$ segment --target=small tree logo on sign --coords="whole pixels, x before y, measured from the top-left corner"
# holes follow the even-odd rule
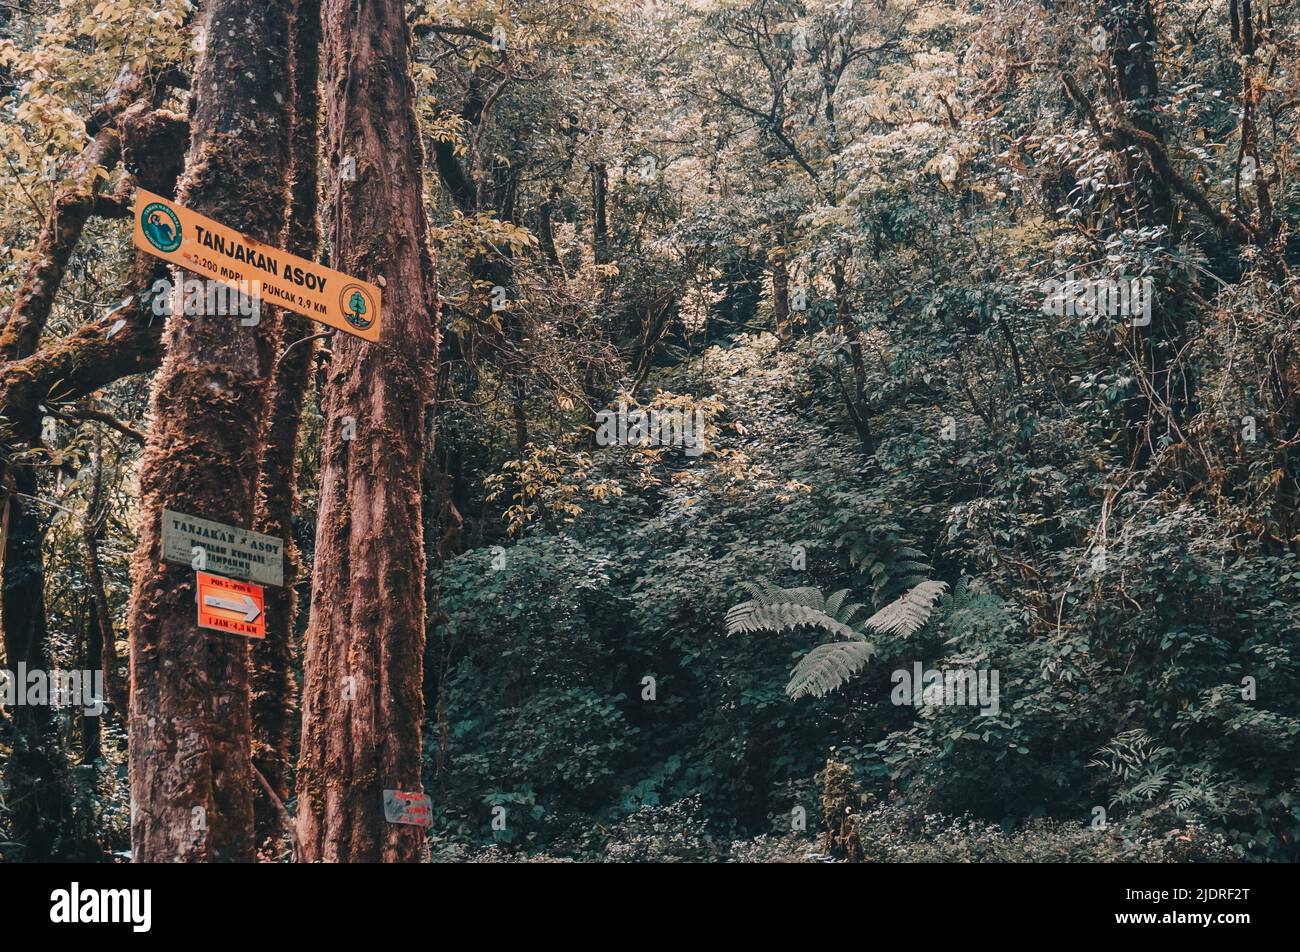
[[[141,214],[141,228],[147,240],[161,252],[168,253],[178,250],[182,241],[182,226],[178,217],[168,206],[155,202],[146,205]]]
[[[369,294],[365,289],[358,285],[353,284],[345,286],[340,296],[340,304],[346,321],[352,326],[362,330],[368,329],[373,323],[374,306]]]

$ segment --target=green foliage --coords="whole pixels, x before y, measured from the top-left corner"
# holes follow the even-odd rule
[[[827,597],[814,587],[784,589],[760,579],[757,584],[744,582],[740,586],[755,597],[730,608],[726,617],[727,633],[767,631],[780,633],[788,629],[815,628],[848,640],[817,646],[805,655],[793,670],[785,692],[794,700],[806,695],[821,697],[838,689],[863,668],[875,653],[875,646],[852,627],[853,619],[864,609],[861,604],[847,602],[848,590],[841,590]],[[919,630],[928,622],[935,604],[946,588],[946,583],[926,579],[919,583],[865,620],[865,626],[881,634],[908,636]]]
[[[823,858],[815,837],[790,832],[791,805],[814,807],[829,758],[855,786],[863,855],[881,861],[1106,861],[1300,858],[1300,451],[1298,172],[1295,157],[1296,4],[1256,11],[1264,46],[1247,52],[1227,20],[1178,2],[1153,6],[1155,90],[1125,101],[1112,55],[1086,43],[1096,12],[1017,0],[1002,5],[746,0],[676,4],[431,0],[412,11],[419,109],[431,159],[425,182],[443,302],[436,430],[424,498],[429,554],[424,781],[435,799],[437,856],[481,862],[565,855],[619,860]],[[187,3],[74,0],[47,17],[13,7],[0,21],[0,127],[9,158],[0,210],[0,303],[13,303],[51,195],[86,139],[84,117],[124,63],[188,64]],[[90,494],[75,474],[101,440],[110,510],[102,557],[115,630],[123,632],[135,517],[136,446],[118,430],[63,419],[58,436],[10,461],[39,468],[51,654],[71,666],[85,647],[87,593],[79,518]],[[93,219],[69,264],[49,328],[62,341],[103,312],[132,255],[124,221]],[[708,451],[595,445],[593,414],[626,398],[630,405],[707,412]],[[1150,277],[1157,291],[1152,317],[1044,311],[1044,281],[1066,275]],[[892,704],[890,671],[915,665],[999,672],[1000,708]],[[100,765],[77,764],[105,853],[122,851],[129,833],[124,737],[110,722]],[[302,426],[295,538],[310,568],[323,415],[313,391]],[[147,379],[110,386],[94,406],[144,428]],[[1156,123],[1158,148],[1120,145],[1119,121]],[[1023,50],[1050,51],[1050,68],[1024,62]],[[507,828],[492,829],[492,806],[507,808]],[[1259,175],[1242,181],[1247,142]]]

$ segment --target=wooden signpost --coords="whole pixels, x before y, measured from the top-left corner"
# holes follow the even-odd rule
[[[196,517],[168,509],[163,509],[163,561],[191,566],[197,569],[210,570],[223,576],[244,579],[266,585],[279,586],[283,584],[284,547],[282,540],[246,529]],[[195,550],[202,550],[202,562],[195,563]]]
[[[267,303],[281,306],[374,343],[379,340],[382,310],[381,292],[377,286],[262,243],[195,212],[142,189],[137,189],[134,216],[134,243],[137,248],[200,275],[224,283],[241,291],[248,286],[260,288],[259,297]]]

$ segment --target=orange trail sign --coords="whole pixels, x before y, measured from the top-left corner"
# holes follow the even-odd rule
[[[255,584],[233,580],[203,572],[196,572],[197,590],[198,623],[200,627],[257,638],[265,638],[264,596],[262,587]]]
[[[262,243],[195,212],[142,189],[136,189],[133,241],[137,248],[193,272],[241,290],[251,285],[263,302],[283,307],[372,342],[379,341],[382,304],[380,289],[374,285]]]

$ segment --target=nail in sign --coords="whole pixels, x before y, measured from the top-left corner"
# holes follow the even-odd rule
[[[193,272],[242,290],[251,284],[262,301],[288,309],[372,342],[379,341],[382,305],[380,287],[267,245],[198,213],[142,189],[136,189],[133,240],[137,248]]]
[[[254,584],[229,579],[203,572],[197,572],[198,626],[205,628],[256,638],[265,638],[265,625],[263,587]]]
[[[432,806],[430,797],[421,793],[384,789],[383,796],[385,819],[391,823],[414,825],[426,828],[432,825]]]

